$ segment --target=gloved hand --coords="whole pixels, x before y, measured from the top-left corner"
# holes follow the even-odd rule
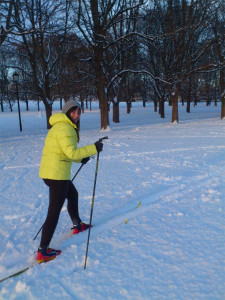
[[[95,142],[95,145],[98,153],[102,151],[103,149],[103,143],[99,141]]]
[[[85,157],[87,158],[83,158],[81,161],[82,164],[86,164],[90,159],[90,157]]]

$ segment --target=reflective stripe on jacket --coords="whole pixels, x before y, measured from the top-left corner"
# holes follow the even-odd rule
[[[39,172],[39,176],[44,179],[63,180],[69,180],[71,175],[71,170],[72,162],[81,162],[82,159],[97,154],[96,148],[94,144],[78,148],[77,147],[77,135],[75,130],[76,126],[64,113],[56,113],[50,117],[49,121],[52,126],[47,135],[43,149],[41,163]]]

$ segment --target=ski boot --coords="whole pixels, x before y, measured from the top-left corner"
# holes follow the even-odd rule
[[[56,256],[60,255],[62,251],[61,250],[57,250],[50,248],[46,247],[48,246],[42,246],[44,247],[40,247],[38,248],[37,257],[37,262],[39,263],[46,262],[50,260],[52,260],[56,258]]]
[[[73,221],[73,227],[71,228],[73,231],[73,233],[74,235],[86,230],[90,227],[90,225],[85,223],[80,220],[82,219],[76,219],[74,220]]]

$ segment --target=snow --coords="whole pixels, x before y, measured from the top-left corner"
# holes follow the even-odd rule
[[[225,123],[220,118],[220,106],[206,107],[204,103],[191,108],[191,114],[185,113],[185,107],[179,106],[179,123],[171,124],[171,107],[165,106],[166,119],[162,119],[154,111],[151,103],[145,109],[139,102],[133,106],[131,114],[126,114],[126,106],[120,105],[120,124],[111,123],[108,132],[100,132],[100,116],[96,105],[92,111],[85,111],[81,118],[81,139],[80,146],[95,142],[104,135],[108,135],[109,139],[104,141],[104,148],[100,156],[93,217],[94,226],[91,230],[87,268],[83,270],[87,239],[87,231],[71,237],[70,232],[71,222],[64,204],[51,246],[62,250],[62,254],[53,261],[33,267],[23,274],[0,283],[0,299],[161,299],[224,299],[225,291],[225,186],[224,182],[225,156]],[[33,263],[41,235],[33,242],[35,235],[45,220],[48,204],[48,190],[38,175],[40,160],[45,137],[47,133],[44,107],[40,113],[34,106],[28,113],[22,105],[22,116],[23,132],[20,134],[17,111],[0,113],[1,193],[0,228],[0,279]],[[92,159],[82,169],[74,181],[79,191],[80,216],[84,222],[89,220],[95,171],[96,159]],[[81,165],[73,164],[71,178]],[[54,112],[58,112],[57,102],[54,107]]]

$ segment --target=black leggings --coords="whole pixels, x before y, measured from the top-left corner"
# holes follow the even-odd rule
[[[59,180],[43,179],[45,183],[49,188],[49,204],[47,216],[44,225],[43,225],[41,241],[40,245],[41,247],[49,245],[54,233],[55,229],[57,225],[60,213],[66,198],[68,199],[67,209],[71,219],[73,222],[73,219],[79,218],[78,203],[78,193],[73,183],[69,180]]]

